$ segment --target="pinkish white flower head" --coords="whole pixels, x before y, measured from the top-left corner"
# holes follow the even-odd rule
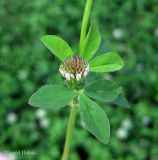
[[[89,66],[85,60],[84,60],[80,57],[76,55],[77,56],[73,56],[66,59],[63,63],[63,64],[60,65],[59,71],[61,75],[65,78],[66,78],[66,80],[76,79],[78,81],[87,76],[87,75],[89,71]]]

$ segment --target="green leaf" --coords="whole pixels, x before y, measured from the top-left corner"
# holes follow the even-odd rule
[[[117,83],[113,81],[107,80],[98,80],[98,81],[90,85],[85,87],[85,94],[92,98],[93,98],[102,102],[111,102],[117,98],[118,96],[122,91],[122,87]]]
[[[107,39],[103,38],[102,38],[100,46],[96,54],[94,55],[97,56],[103,54],[107,52],[110,52],[112,49],[112,47],[110,43]]]
[[[85,125],[86,129],[90,132],[98,139],[103,143],[106,144],[108,143],[110,136],[110,126],[109,121],[106,114],[100,107],[100,106],[90,99],[84,94],[83,93],[80,97],[80,112],[81,118]]]
[[[90,67],[90,71],[95,72],[111,72],[119,70],[124,66],[124,63],[120,56],[117,53],[111,52],[107,53],[106,53],[102,55],[96,57],[92,59],[89,63]]]
[[[127,99],[126,98],[123,93],[120,93],[117,98],[113,101],[110,103],[113,104],[124,107],[129,108],[131,108],[129,103]]]
[[[72,56],[73,54],[73,53],[69,45],[61,38],[55,35],[46,35],[42,37],[41,40],[48,49],[57,57],[62,61],[63,61],[68,57]]]
[[[88,61],[90,59],[91,59],[98,49],[100,45],[101,40],[101,36],[99,31],[96,25],[92,24],[91,24],[90,28],[84,43],[82,51],[80,54],[82,58]]]
[[[36,92],[31,96],[29,100],[29,104],[36,107],[51,108],[55,109],[58,108],[66,106],[76,95],[76,93],[72,90],[59,85],[46,85],[44,86],[43,86]]]
[[[99,80],[103,79],[103,75],[99,73],[94,73],[90,72],[86,77],[85,82],[85,86],[88,86],[98,81]]]

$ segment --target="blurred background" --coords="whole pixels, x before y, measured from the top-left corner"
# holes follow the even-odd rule
[[[61,110],[46,110],[38,108],[34,108],[28,105],[28,99],[32,93],[38,89],[41,85],[60,82],[61,78],[58,73],[58,66],[55,62],[55,57],[43,45],[40,41],[40,37],[46,34],[57,34],[70,43],[74,50],[77,50],[81,23],[85,2],[85,0],[75,1],[77,0],[33,0],[29,1],[19,0],[1,0],[0,3],[0,152],[9,151],[26,151],[35,152],[35,154],[16,155],[10,159],[25,160],[59,160],[63,149],[69,111],[69,107],[66,107]],[[157,160],[158,158],[158,55],[158,0],[117,0],[113,1],[109,0],[94,0],[91,16],[91,19],[98,24],[104,39],[106,39],[106,49],[117,51],[122,57],[126,64],[123,70],[110,74],[107,76],[119,82],[124,86],[125,94],[131,106],[131,109],[104,104],[103,108],[106,112],[109,118],[111,125],[111,137],[108,145],[103,145],[86,131],[83,127],[78,116],[72,144],[71,160]]]

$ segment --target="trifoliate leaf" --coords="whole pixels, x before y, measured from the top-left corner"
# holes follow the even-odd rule
[[[110,135],[110,126],[109,121],[106,114],[100,107],[100,106],[90,99],[84,94],[83,93],[80,97],[80,112],[81,118],[85,125],[86,129],[90,132],[99,140],[103,143],[106,144],[108,143]]]
[[[101,40],[101,36],[99,31],[97,27],[97,26],[92,23],[90,27],[89,31],[85,40],[82,51],[80,54],[80,56],[84,59],[88,61],[90,59],[91,59],[98,49],[100,45]]]
[[[46,85],[44,86],[43,86],[36,92],[31,96],[29,100],[29,104],[36,107],[50,108],[54,109],[58,108],[63,107],[70,103],[72,99],[76,96],[76,93],[72,90],[59,85]]]
[[[67,58],[73,55],[72,49],[70,47],[63,39],[55,35],[46,35],[42,37],[41,40],[48,49],[57,57],[62,61],[63,61]]]
[[[122,87],[117,83],[113,81],[107,80],[99,80],[94,83],[92,83],[92,84],[85,87],[85,94],[90,97],[100,101],[103,102],[111,102],[117,98],[118,96],[122,91]]]
[[[91,60],[90,61],[89,63],[90,67],[90,71],[95,72],[111,72],[119,70],[124,66],[124,63],[120,56],[117,53],[111,52],[107,53],[106,53],[96,57]]]

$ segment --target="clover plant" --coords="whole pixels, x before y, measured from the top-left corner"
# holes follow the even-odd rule
[[[102,108],[95,102],[99,101],[108,103],[121,104],[127,101],[123,96],[123,91],[121,86],[117,83],[113,81],[104,79],[102,78],[101,74],[107,72],[111,72],[119,70],[124,66],[124,63],[120,56],[116,53],[111,51],[111,52],[99,54],[95,55],[100,46],[101,40],[101,35],[98,28],[96,24],[93,23],[92,22],[88,30],[88,21],[91,7],[92,3],[92,0],[87,0],[84,13],[81,30],[79,48],[78,53],[74,53],[69,44],[57,35],[46,35],[41,38],[41,40],[46,47],[62,62],[59,67],[59,71],[64,80],[64,85],[55,84],[51,84],[42,86],[39,90],[32,95],[29,100],[29,104],[36,107],[49,108],[55,109],[60,108],[67,106],[71,108],[66,137],[66,140],[62,157],[62,160],[68,160],[69,157],[70,145],[76,117],[76,115],[79,111],[81,120],[83,123],[85,128],[92,134],[100,141],[105,144],[107,144],[109,140],[110,134],[110,126],[109,121],[106,114]],[[89,74],[89,72],[99,72],[99,74]]]

